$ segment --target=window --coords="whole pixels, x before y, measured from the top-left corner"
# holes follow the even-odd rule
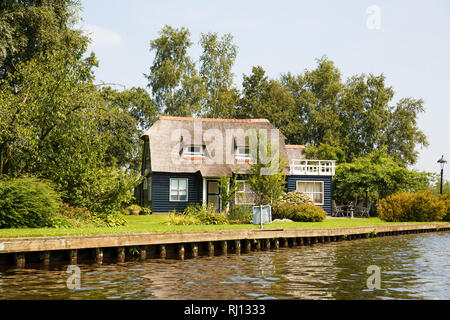
[[[254,204],[254,194],[251,190],[249,186],[249,184],[247,180],[237,180],[236,183],[237,186],[236,191],[235,198],[235,202],[237,205],[248,204]]]
[[[188,188],[188,179],[186,178],[180,178],[182,179],[176,178],[178,179],[170,179],[170,201],[188,201],[188,194],[187,196]]]
[[[205,157],[204,148],[204,146],[200,145],[189,145],[184,148],[184,156],[191,157]]]
[[[310,197],[314,204],[321,205],[325,204],[324,203],[324,186],[323,182],[319,181],[297,181],[296,184],[296,190],[304,193],[310,196]]]

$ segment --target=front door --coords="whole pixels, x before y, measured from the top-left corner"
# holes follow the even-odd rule
[[[220,182],[217,180],[207,180],[207,204],[208,204],[212,203],[217,212],[221,211],[220,210],[220,190],[219,186]]]

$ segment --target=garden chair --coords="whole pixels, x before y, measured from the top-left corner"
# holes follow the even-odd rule
[[[356,208],[357,215],[361,217],[366,217],[368,218],[369,216],[371,204],[369,204],[368,207],[365,207],[361,205],[358,205]]]
[[[344,206],[337,206],[334,200],[332,202],[332,216],[337,217],[342,216],[342,217],[346,215],[346,210],[345,212]]]

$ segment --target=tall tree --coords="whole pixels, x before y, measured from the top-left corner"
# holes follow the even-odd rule
[[[179,116],[190,116],[199,114],[202,108],[202,104],[205,98],[206,91],[203,79],[199,76],[194,63],[188,54],[188,50],[192,44],[190,37],[190,32],[185,28],[177,29],[167,25],[159,32],[159,38],[155,39],[150,42],[150,51],[154,51],[155,55],[152,66],[150,68],[150,74],[146,76],[149,82],[148,85],[151,88],[155,103],[158,109],[165,114]]]
[[[89,38],[81,33],[83,32],[74,28],[75,23],[80,19],[77,13],[80,9],[80,2],[77,0],[4,0],[0,2],[0,79],[5,78],[7,73],[16,71],[18,62],[24,62],[38,56],[42,53],[48,53],[52,51],[66,51],[71,53],[80,57],[85,53]]]
[[[109,164],[115,164],[119,167],[131,168],[134,171],[139,171],[142,153],[142,144],[140,138],[143,132],[151,126],[157,117],[157,111],[149,94],[145,89],[135,87],[121,91],[114,90],[110,87],[102,87],[101,94],[105,101],[108,109],[110,111],[102,126],[102,130],[109,132],[113,137],[107,151],[108,159]]]
[[[346,82],[342,84],[340,71],[326,57],[319,59],[317,67],[311,71],[307,70],[303,74],[295,76],[289,73],[282,75],[281,82],[289,91],[295,101],[295,111],[292,119],[294,130],[297,134],[292,137],[291,143],[309,144],[316,147],[323,143],[343,150],[346,156],[346,161],[351,161],[356,158],[365,156],[386,145],[389,154],[405,165],[414,163],[417,159],[417,148],[428,144],[425,136],[417,125],[417,115],[423,111],[423,101],[419,99],[408,98],[402,99],[394,107],[391,102],[395,93],[391,87],[386,86],[384,75],[363,74],[350,77]]]
[[[238,101],[238,91],[233,85],[233,75],[232,70],[237,54],[237,47],[233,41],[233,36],[230,34],[226,34],[221,37],[216,33],[202,33],[200,43],[203,49],[203,52],[200,58],[201,67],[200,68],[200,75],[205,81],[207,93],[207,97],[203,112],[203,115],[207,117],[226,118],[230,118],[234,116],[234,110]]]
[[[265,118],[281,130],[288,140],[292,140],[295,135],[295,116],[294,112],[295,102],[288,90],[275,80],[268,79],[263,68],[259,66],[252,68],[252,74],[248,76],[244,75],[242,95],[239,107],[236,111],[236,116],[240,118]]]

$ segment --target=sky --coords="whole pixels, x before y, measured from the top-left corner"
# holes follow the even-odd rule
[[[235,83],[239,88],[242,81],[242,75],[251,73],[252,66],[262,65],[270,78],[278,78],[283,72],[300,73],[316,67],[316,59],[326,56],[333,61],[342,74],[344,80],[351,76],[363,73],[384,74],[388,85],[393,87],[395,94],[393,103],[405,97],[422,98],[425,102],[425,112],[418,117],[418,126],[427,135],[430,146],[419,150],[419,158],[413,168],[423,171],[436,172],[441,171],[437,161],[443,154],[449,163],[444,170],[444,178],[450,180],[450,125],[450,0],[415,1],[349,0],[344,1],[322,0],[315,1],[259,0],[198,1],[114,0],[82,0],[81,28],[91,35],[92,41],[89,49],[95,53],[99,61],[99,67],[96,71],[96,83],[117,83],[117,89],[148,86],[144,74],[149,73],[154,54],[149,51],[151,40],[158,37],[158,32],[167,24],[173,27],[186,27],[190,32],[193,45],[188,54],[197,61],[201,53],[199,42],[201,33],[216,32],[220,34],[231,33],[239,49],[234,67]]]

